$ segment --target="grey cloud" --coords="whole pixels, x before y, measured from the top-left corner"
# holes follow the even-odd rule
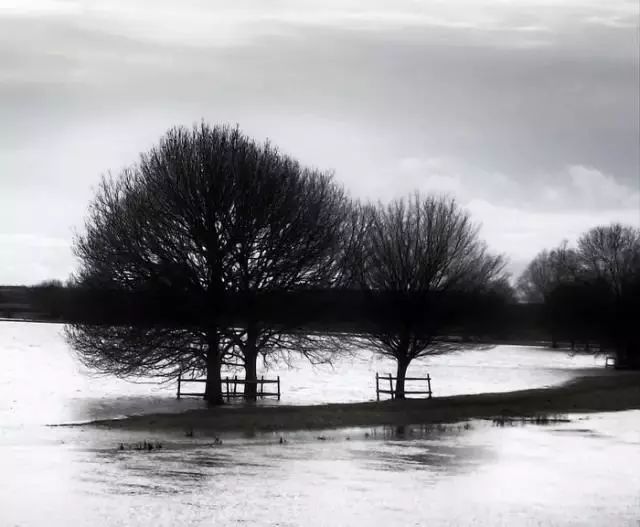
[[[599,3],[568,0],[552,10],[547,2],[488,2],[482,11],[472,2],[453,2],[434,13],[433,4],[417,2],[368,2],[336,2],[329,8],[320,3],[278,2],[267,9],[262,2],[245,2],[222,9],[208,2],[190,2],[172,22],[173,2],[110,2],[111,9],[69,6],[55,17],[38,13],[0,17],[0,233],[32,233],[47,238],[70,238],[71,225],[78,225],[99,174],[134,161],[167,127],[199,120],[236,122],[257,138],[271,137],[283,149],[320,168],[335,168],[337,177],[358,195],[376,199],[414,188],[451,191],[471,203],[474,199],[492,205],[473,209],[489,217],[507,209],[514,219],[521,210],[523,238],[533,231],[536,220],[548,214],[574,225],[586,225],[585,209],[603,212],[598,218],[613,217],[612,209],[623,209],[623,217],[633,219],[640,173],[637,22],[638,8],[634,2]],[[577,166],[591,186],[605,193],[574,186]],[[515,233],[497,242],[520,251]],[[50,196],[49,209],[33,198],[34,192]],[[575,220],[558,214],[561,208],[576,212]],[[197,8],[206,10],[196,21]]]
[[[60,72],[59,82],[18,82],[19,93],[4,85],[3,102],[8,100],[14,111],[14,121],[24,117],[33,103],[47,113],[56,107],[80,114],[143,104],[182,104],[186,107],[250,107],[257,112],[310,113],[336,119],[349,119],[369,129],[396,130],[396,147],[443,155],[461,155],[483,167],[516,174],[523,169],[548,172],[567,163],[591,165],[629,181],[638,171],[638,139],[637,54],[632,48],[634,29],[597,27],[588,33],[568,31],[556,36],[554,45],[522,48],[494,43],[490,32],[442,28],[365,31],[284,26],[280,36],[262,37],[249,44],[227,47],[172,46],[72,29],[56,28],[47,38],[59,44],[56,52],[30,51],[30,62],[38,72],[53,70]]]

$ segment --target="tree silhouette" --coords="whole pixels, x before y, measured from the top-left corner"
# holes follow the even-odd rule
[[[118,324],[74,323],[67,328],[68,339],[88,366],[120,375],[152,375],[172,377],[184,371],[206,375],[205,399],[214,404],[222,403],[220,370],[226,354],[238,346],[237,329],[245,334],[241,348],[247,352],[248,374],[255,376],[256,350],[272,341],[270,331],[259,324],[262,315],[256,310],[258,293],[266,290],[305,287],[330,277],[333,271],[331,252],[346,199],[328,176],[305,168],[267,144],[261,145],[242,134],[237,128],[202,125],[190,129],[173,128],[137,164],[123,171],[117,178],[104,178],[90,207],[85,233],[75,239],[75,252],[82,264],[76,281],[85,290],[104,295],[105,291],[125,292],[126,299],[141,298],[146,315],[129,308],[132,318],[109,314]]]
[[[599,342],[601,348],[607,347],[616,351],[619,366],[640,367],[640,345],[635,327],[640,316],[640,229],[615,223],[608,226],[598,226],[586,232],[579,238],[576,249],[568,248],[566,242],[558,249],[541,252],[529,265],[519,280],[520,289],[528,300],[541,302],[544,307],[545,325],[550,329],[554,345],[559,336],[568,338],[573,345],[576,339],[584,340],[586,348],[592,340]]]
[[[366,309],[371,329],[365,337],[368,344],[379,353],[394,358],[397,364],[396,398],[404,398],[406,371],[412,360],[424,356],[450,352],[453,345],[436,340],[444,328],[455,319],[464,303],[466,295],[490,286],[494,280],[502,278],[503,259],[488,252],[468,214],[459,207],[455,200],[443,197],[421,197],[416,194],[409,198],[394,201],[387,205],[378,204],[365,210],[366,230],[358,260],[360,271],[360,284],[369,296]]]
[[[574,280],[578,271],[579,263],[576,251],[568,247],[568,242],[564,241],[559,247],[550,251],[543,250],[531,261],[518,279],[518,288],[525,300],[531,302],[544,302],[557,285]]]
[[[238,299],[242,326],[233,328],[228,334],[245,367],[245,380],[256,381],[257,357],[296,349],[315,361],[325,361],[328,357],[319,352],[329,341],[292,332],[296,325],[305,322],[299,319],[281,320],[279,324],[270,324],[264,299],[297,291],[332,287],[340,278],[339,251],[345,220],[349,212],[349,204],[342,189],[335,184],[330,175],[302,168],[267,144],[258,151],[253,152],[255,159],[244,159],[251,168],[235,173],[232,211],[227,219],[229,238],[233,241],[229,249],[229,263],[225,269],[229,289]],[[255,398],[256,384],[245,384],[245,397]]]
[[[569,284],[574,284],[577,279],[580,265],[578,255],[575,250],[568,247],[568,242],[564,241],[560,246],[550,251],[543,250],[530,262],[518,280],[518,289],[525,301],[542,304],[543,308],[542,315],[544,324],[549,330],[551,334],[552,347],[558,347],[558,333],[562,324],[562,319],[567,317],[563,301],[557,302],[560,298],[557,293],[558,287],[563,286],[565,293],[575,292],[576,288],[568,289]],[[561,298],[566,299],[566,294]]]
[[[615,223],[608,226],[595,227],[581,236],[578,241],[578,251],[583,281],[589,288],[591,304],[597,307],[601,340],[606,341],[617,351],[617,365],[624,367],[640,368],[640,341],[638,337],[637,324],[640,317],[640,229]]]

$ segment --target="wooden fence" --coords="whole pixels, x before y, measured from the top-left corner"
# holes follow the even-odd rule
[[[264,376],[254,381],[250,380],[240,379],[235,375],[232,379],[228,376],[221,380],[221,384],[223,389],[223,396],[228,400],[232,398],[239,398],[244,397],[244,390],[238,390],[238,385],[242,386],[252,384],[256,385],[256,397],[264,397],[273,396],[280,400],[281,393],[280,380],[279,376],[275,379],[265,379]],[[179,399],[183,396],[193,396],[202,397],[205,392],[186,392],[182,390],[183,383],[206,383],[206,379],[198,379],[190,378],[186,379],[179,375],[177,382],[177,398]],[[277,391],[273,392],[265,392],[265,385],[269,384],[276,384]]]
[[[380,394],[387,394],[391,396],[391,400],[395,398],[394,381],[397,381],[397,377],[394,377],[390,374],[382,376],[376,373],[376,393],[377,401],[380,401]],[[416,390],[404,390],[405,395],[427,395],[427,398],[432,399],[431,380],[429,373],[427,376],[423,378],[417,377],[405,377],[405,383],[408,381],[419,381],[426,382],[426,391]],[[388,382],[388,389],[381,388],[381,382],[384,383]]]

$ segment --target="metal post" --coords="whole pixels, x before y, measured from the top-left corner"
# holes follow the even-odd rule
[[[428,398],[430,399],[432,398],[431,381],[430,376],[431,375],[427,374],[428,396]]]
[[[234,383],[233,392],[234,396],[236,395],[237,391],[237,375],[235,375],[234,378]]]
[[[178,376],[177,391],[177,399],[180,399],[181,395],[181,373],[180,371]]]
[[[280,400],[281,393],[280,386],[280,378],[278,375],[277,380],[277,399]]]
[[[226,391],[227,401],[228,401],[230,397],[229,384],[229,377],[227,376],[225,377],[226,387]]]
[[[391,395],[391,399],[395,399],[395,395],[393,387],[392,376],[390,372],[388,375],[388,377],[389,383]]]
[[[261,381],[260,383],[261,387],[259,396],[264,397],[264,376],[261,376]]]
[[[377,400],[379,403],[380,398],[379,387],[379,375],[376,371],[376,394]]]

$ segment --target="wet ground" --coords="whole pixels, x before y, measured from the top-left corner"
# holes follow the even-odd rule
[[[225,435],[216,440],[180,432],[155,435],[90,428],[52,427],[48,424],[155,411],[173,411],[202,404],[196,400],[175,402],[174,388],[91,377],[81,369],[59,335],[60,326],[1,324],[0,349],[4,365],[0,378],[0,526],[160,526],[257,525],[280,526],[547,525],[638,526],[640,512],[640,411],[568,416],[569,421],[540,425],[475,421],[446,426],[363,429],[247,436]],[[560,383],[598,364],[592,357],[575,357],[528,348],[500,347],[488,352],[474,352],[435,359],[427,368],[436,382],[433,390],[452,393],[499,391]],[[282,371],[284,402],[303,403],[326,399],[363,400],[372,398],[372,373],[389,365],[367,357],[339,364],[332,373],[302,365],[292,372]]]

